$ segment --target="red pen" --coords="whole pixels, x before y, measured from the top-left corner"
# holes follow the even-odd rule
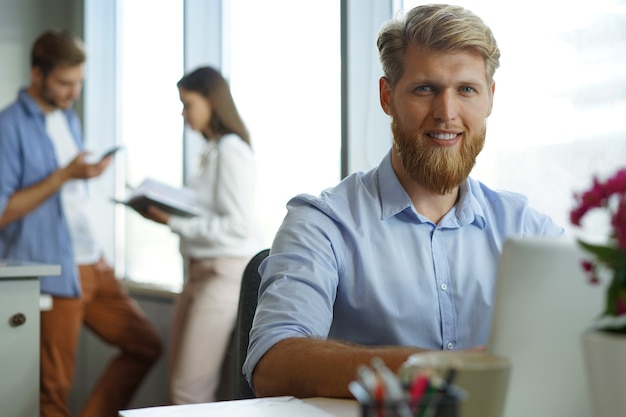
[[[412,383],[410,387],[409,392],[410,404],[412,408],[417,406],[422,398],[424,394],[427,390],[430,382],[429,377],[424,373],[419,373],[415,378]]]
[[[377,383],[374,392],[374,396],[376,404],[378,417],[384,417],[385,415],[384,409],[385,405],[385,386],[383,381],[379,378],[377,378]]]

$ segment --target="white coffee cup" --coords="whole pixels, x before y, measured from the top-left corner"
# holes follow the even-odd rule
[[[511,363],[508,358],[491,354],[486,352],[472,351],[431,351],[411,355],[403,365],[399,372],[400,379],[404,381],[411,380],[417,373],[426,369],[443,376],[451,367],[457,371],[453,384],[461,388],[467,392],[467,397],[460,405],[460,417],[502,417],[508,386],[511,367]]]

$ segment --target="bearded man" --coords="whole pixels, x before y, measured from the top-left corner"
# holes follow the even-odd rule
[[[273,241],[270,254],[259,268],[262,277],[244,372],[257,396],[293,395],[299,397],[351,397],[347,384],[356,377],[358,366],[378,356],[395,372],[410,354],[425,350],[483,349],[488,339],[497,266],[504,240],[516,236],[560,236],[564,231],[547,216],[529,207],[526,198],[516,193],[494,191],[468,176],[486,139],[486,120],[491,113],[495,89],[494,74],[501,56],[491,30],[473,13],[457,6],[429,5],[413,8],[404,18],[390,22],[382,28],[377,42],[384,74],[379,83],[380,105],[392,119],[393,146],[377,167],[365,173],[354,173],[318,196],[300,195],[289,201],[287,214]]]

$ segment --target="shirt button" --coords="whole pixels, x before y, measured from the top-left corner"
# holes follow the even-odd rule
[[[441,285],[441,289],[444,291],[448,290],[447,289],[447,284],[443,283]]]
[[[448,342],[447,347],[448,350],[453,350],[454,346],[452,342]]]

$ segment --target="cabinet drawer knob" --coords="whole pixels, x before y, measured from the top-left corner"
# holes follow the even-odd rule
[[[11,317],[10,322],[13,327],[16,327],[22,325],[26,322],[26,316],[22,313],[16,313]]]

